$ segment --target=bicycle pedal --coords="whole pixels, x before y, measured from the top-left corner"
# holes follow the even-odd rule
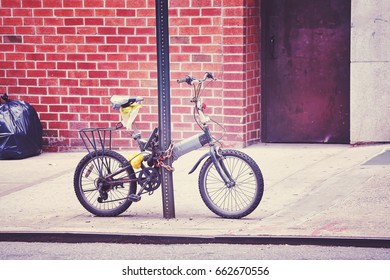
[[[141,196],[140,195],[132,194],[129,196],[129,200],[131,200],[133,202],[137,202],[141,200]]]

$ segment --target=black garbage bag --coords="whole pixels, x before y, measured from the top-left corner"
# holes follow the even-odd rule
[[[0,104],[0,159],[20,159],[30,157],[41,153],[43,141],[42,136],[43,132],[41,123],[37,113],[31,105],[23,101],[17,100],[10,100],[5,93],[1,98],[6,102]]]

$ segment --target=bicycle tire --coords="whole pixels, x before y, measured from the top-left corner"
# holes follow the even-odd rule
[[[264,190],[264,180],[260,169],[254,160],[246,154],[236,150],[221,150],[220,152],[227,170],[236,183],[234,187],[227,187],[215,168],[212,159],[208,158],[203,165],[200,171],[198,181],[200,194],[204,202],[209,209],[216,214],[224,218],[237,219],[247,216],[255,210],[259,204],[262,198]]]
[[[82,206],[88,211],[96,216],[111,217],[119,215],[128,209],[133,202],[127,198],[132,194],[135,194],[137,186],[135,173],[133,169],[125,157],[114,151],[108,150],[107,151],[99,150],[98,151],[88,154],[81,159],[75,170],[74,177],[74,190],[77,197]],[[98,182],[102,180],[102,178],[98,170],[100,167],[102,176],[110,174],[127,165],[130,166],[125,171],[115,176],[116,179],[123,178],[127,178],[133,181],[119,184],[103,192],[107,195],[106,199],[98,198],[102,196],[97,187]]]

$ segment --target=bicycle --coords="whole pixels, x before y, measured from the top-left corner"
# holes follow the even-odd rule
[[[154,128],[148,139],[143,139],[135,125],[132,137],[138,144],[140,151],[127,159],[119,153],[112,150],[112,134],[122,128],[124,123],[131,126],[145,98],[139,97],[130,97],[112,96],[110,100],[114,109],[119,110],[122,116],[122,122],[115,127],[109,128],[86,128],[78,131],[88,152],[80,161],[76,168],[74,175],[74,190],[79,201],[86,210],[97,216],[116,216],[127,210],[133,202],[139,202],[143,194],[151,194],[161,186],[161,167],[173,172],[174,168],[165,163],[167,158],[172,157],[172,163],[183,155],[207,145],[209,149],[194,165],[189,174],[193,173],[204,159],[204,163],[199,172],[198,185],[202,200],[211,211],[220,217],[236,219],[247,216],[255,210],[262,199],[264,188],[264,182],[262,173],[259,167],[253,159],[243,152],[231,149],[223,149],[217,145],[219,139],[214,139],[207,123],[212,122],[219,124],[203,113],[205,107],[201,100],[201,95],[205,88],[205,81],[211,82],[216,80],[212,73],[206,72],[202,79],[197,79],[188,75],[176,82],[185,83],[193,87],[194,95],[191,100],[194,105],[194,118],[202,132],[180,142],[176,144],[172,143],[166,151],[160,150],[158,138],[158,128]],[[137,192],[137,184],[140,188]]]

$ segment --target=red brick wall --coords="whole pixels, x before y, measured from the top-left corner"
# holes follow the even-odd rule
[[[139,115],[138,127],[146,135],[157,123],[156,45],[154,0],[0,0],[0,92],[8,92],[11,98],[20,98],[32,104],[38,112],[44,128],[45,149],[50,151],[78,149],[82,146],[78,133],[79,128],[94,126],[103,127],[113,125],[119,120],[118,114],[110,108],[109,97],[114,94],[145,96],[144,106]],[[260,139],[260,105],[259,0],[170,0],[171,73],[172,135],[174,141],[193,134],[197,127],[193,122],[190,100],[191,90],[184,85],[177,85],[174,81],[189,73],[200,78],[205,71],[212,71],[220,80],[210,85],[203,99],[208,106],[207,111],[216,120],[225,124],[227,133],[223,140],[227,146],[244,146]],[[118,139],[115,144],[127,147],[132,141]],[[216,132],[221,130],[215,125]]]

